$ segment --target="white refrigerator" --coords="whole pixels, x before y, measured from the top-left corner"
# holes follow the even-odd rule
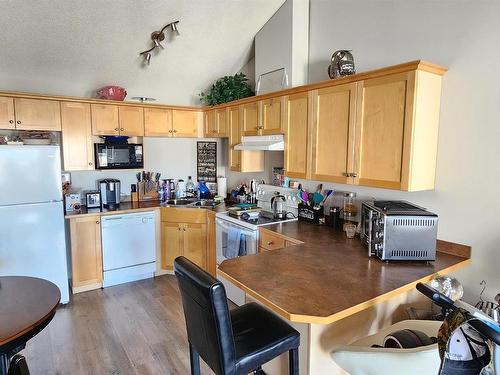
[[[67,262],[61,179],[61,162],[59,146],[22,146],[0,145],[0,276],[31,276],[45,279],[57,284],[61,293],[61,303],[69,303],[68,267]]]

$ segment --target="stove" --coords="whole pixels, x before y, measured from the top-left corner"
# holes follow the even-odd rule
[[[215,214],[218,218],[229,221],[233,223],[252,230],[257,230],[259,226],[267,225],[284,222],[296,221],[298,216],[298,207],[297,190],[295,189],[285,188],[269,185],[262,184],[258,186],[257,193],[257,208],[262,209],[257,217],[251,215],[248,217],[244,213],[238,217],[230,215],[227,212]],[[275,193],[278,192],[286,198],[284,205],[284,207],[287,212],[286,219],[274,219],[273,217],[271,205],[271,200]]]

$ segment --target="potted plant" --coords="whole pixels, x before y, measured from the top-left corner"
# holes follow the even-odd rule
[[[248,83],[248,79],[244,73],[238,73],[233,76],[224,76],[216,81],[207,92],[200,93],[200,100],[207,105],[212,106],[255,95]]]

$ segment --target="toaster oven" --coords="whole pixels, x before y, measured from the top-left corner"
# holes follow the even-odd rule
[[[438,217],[437,215],[423,208],[404,201],[374,201],[362,203],[362,211],[361,240],[368,250],[368,255],[377,257],[383,260],[413,260],[434,261],[436,256],[436,248]]]

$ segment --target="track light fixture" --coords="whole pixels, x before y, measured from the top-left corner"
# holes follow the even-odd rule
[[[166,25],[159,31],[154,31],[151,35],[151,39],[153,44],[151,48],[140,53],[140,55],[144,57],[144,64],[150,65],[150,61],[152,56],[152,52],[157,48],[164,49],[164,46],[160,43],[165,40],[165,32],[168,28],[172,34],[176,36],[180,35],[178,30],[177,25],[180,21],[175,21]]]

